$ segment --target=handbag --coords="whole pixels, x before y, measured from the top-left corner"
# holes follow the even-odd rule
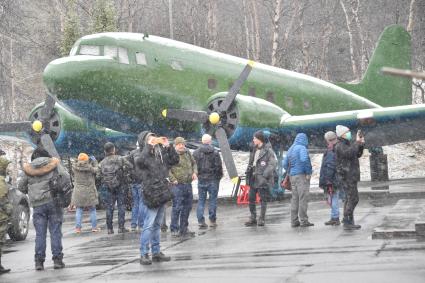
[[[283,180],[282,180],[280,184],[281,188],[286,190],[290,191],[292,190],[292,186],[291,185],[289,173],[290,173],[290,162],[288,162],[288,170],[289,171],[285,172],[285,176]]]
[[[156,180],[154,183],[148,184],[142,189],[143,196],[143,200],[145,204],[148,208],[153,209],[157,208],[166,203],[172,199],[172,194],[169,183],[167,180]]]

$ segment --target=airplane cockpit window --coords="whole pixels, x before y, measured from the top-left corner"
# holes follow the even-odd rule
[[[127,49],[120,47],[118,49],[118,54],[119,62],[125,64],[129,64],[129,61]]]
[[[248,93],[249,96],[256,97],[256,89],[254,87],[250,87]]]
[[[136,52],[136,63],[139,65],[147,65],[146,57],[144,53],[138,52]]]
[[[273,103],[275,102],[274,95],[274,93],[270,91],[269,90],[266,94],[266,100]]]
[[[89,45],[81,45],[80,48],[79,54],[82,55],[90,55],[99,56],[100,54],[100,48],[99,46]]]
[[[309,100],[304,100],[303,103],[304,110],[308,111],[312,109],[312,106]]]
[[[119,56],[117,56],[118,52],[118,48],[115,46],[104,46],[104,56],[109,56],[115,59]]]
[[[294,104],[293,98],[289,96],[285,96],[285,103],[286,107],[290,109],[293,108]]]
[[[172,60],[170,66],[171,64],[172,69],[179,71],[182,71],[183,70],[183,66],[182,66],[181,62],[174,60]]]
[[[213,78],[209,78],[211,79],[208,79],[208,89],[212,90],[216,88],[217,86],[217,80]]]

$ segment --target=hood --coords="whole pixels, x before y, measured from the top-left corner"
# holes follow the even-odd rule
[[[141,150],[143,149],[145,144],[146,144],[146,139],[149,135],[153,135],[155,134],[149,131],[142,131],[138,136],[138,140],[137,140],[139,145],[139,149]]]
[[[308,146],[308,140],[307,135],[303,133],[299,133],[299,135],[298,133],[295,139],[294,144],[301,145],[302,145],[306,147]]]
[[[78,162],[74,164],[74,168],[77,170],[82,171],[87,171],[91,170],[91,166],[89,162],[90,161],[76,161]]]
[[[205,154],[213,153],[214,151],[214,147],[211,145],[206,144],[202,144],[199,149],[200,151],[201,152]]]
[[[58,166],[60,162],[57,158],[40,157],[35,159],[29,164],[28,163],[24,164],[23,169],[26,174],[30,176],[42,176],[47,174],[54,170]]]

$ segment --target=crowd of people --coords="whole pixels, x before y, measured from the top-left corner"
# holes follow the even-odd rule
[[[197,180],[199,200],[197,206],[196,213],[199,229],[217,228],[217,199],[220,180],[223,176],[222,160],[217,150],[211,145],[212,139],[207,133],[202,136],[202,145],[192,153],[186,147],[186,140],[181,137],[175,138],[172,146],[167,137],[159,137],[147,130],[138,135],[137,148],[125,156],[118,155],[115,145],[108,141],[104,146],[104,159],[98,164],[95,158],[81,152],[72,167],[74,187],[70,204],[76,207],[75,218],[75,231],[78,235],[82,230],[82,216],[85,209],[90,212],[91,231],[95,233],[100,231],[96,216],[96,207],[100,202],[95,180],[100,180],[101,187],[104,192],[102,199],[106,208],[106,226],[108,234],[114,234],[113,217],[115,206],[118,210],[118,233],[130,232],[125,226],[125,202],[126,188],[130,186],[132,195],[131,232],[140,231],[140,264],[149,266],[153,262],[171,261],[170,257],[161,252],[160,243],[160,232],[167,230],[165,213],[167,202],[172,201],[170,229],[172,237],[191,238],[196,234],[189,230],[189,218],[193,201],[192,182]],[[36,231],[35,248],[35,270],[44,270],[47,230],[49,228],[51,246],[54,269],[64,268],[62,238],[63,209],[56,204],[51,192],[51,181],[58,176],[68,177],[59,159],[50,156],[48,152],[41,148],[36,148],[31,157],[31,162],[23,166],[24,175],[19,182],[18,189],[29,196],[33,210],[33,223]],[[326,192],[331,209],[330,219],[325,225],[340,225],[339,212],[339,200],[344,200],[344,212],[342,221],[345,229],[359,229],[354,220],[354,210],[359,200],[357,186],[360,176],[358,159],[363,153],[364,136],[358,131],[355,141],[351,141],[351,133],[349,128],[338,125],[335,132],[327,132],[324,137],[328,146],[322,160],[319,185]],[[276,177],[277,158],[267,136],[263,131],[256,131],[253,136],[253,144],[246,172],[246,181],[249,186],[249,218],[245,226],[265,226],[267,203],[270,199],[270,189],[275,185]],[[298,133],[282,164],[288,176],[292,187],[291,210],[291,227],[308,227],[315,225],[308,220],[308,200],[312,168],[308,150],[308,139],[306,133]],[[8,162],[2,155],[0,150],[0,274],[10,271],[1,265],[1,248],[7,226],[7,220],[11,209],[7,202],[7,190],[4,181],[5,172]],[[204,214],[207,195],[209,199],[208,216],[209,223],[207,224]],[[256,195],[261,197],[260,213],[257,220]]]

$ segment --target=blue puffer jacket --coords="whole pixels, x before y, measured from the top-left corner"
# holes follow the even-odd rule
[[[288,171],[288,165],[290,162],[290,176],[298,175],[302,174],[311,175],[312,171],[312,167],[307,148],[308,140],[307,136],[303,133],[298,133],[293,144],[289,149],[286,156],[283,161],[283,166],[286,171]]]

